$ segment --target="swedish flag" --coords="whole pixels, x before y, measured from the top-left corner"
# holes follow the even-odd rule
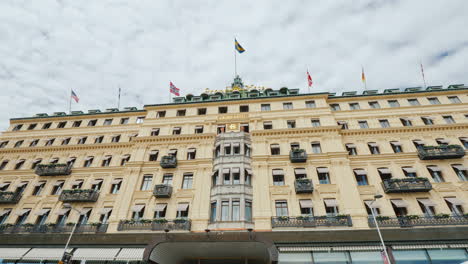
[[[239,53],[243,53],[245,50],[238,42],[235,38],[235,48]]]

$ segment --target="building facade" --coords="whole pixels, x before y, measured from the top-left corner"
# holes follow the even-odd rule
[[[77,227],[70,246],[73,261],[155,262],[162,263],[382,263],[381,246],[375,227],[377,223],[381,228],[393,263],[460,263],[468,259],[468,163],[465,153],[468,146],[468,87],[461,85],[444,87],[368,90],[361,94],[355,92],[300,94],[298,89],[247,89],[238,76],[229,89],[175,98],[171,104],[146,105],[140,110],[136,108],[78,111],[69,113],[39,114],[33,117],[11,119],[10,127],[0,136],[0,258],[5,263],[28,263],[53,262],[61,258],[64,245],[75,223]],[[376,222],[371,218],[373,209],[376,214]],[[375,194],[382,194],[382,198],[375,200]]]

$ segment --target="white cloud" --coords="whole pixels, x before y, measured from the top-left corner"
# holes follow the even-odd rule
[[[0,96],[0,128],[7,128],[9,118],[28,116],[41,112],[66,111],[70,87],[80,96],[80,104],[72,106],[75,110],[115,107],[118,86],[123,87],[122,107],[168,102],[168,81],[172,81],[186,93],[200,94],[204,88],[220,89],[231,83],[233,76],[233,39],[235,35],[247,51],[238,56],[238,70],[246,83],[276,87],[306,88],[306,67],[314,77],[315,91],[361,90],[360,73],[362,64],[365,68],[369,88],[380,89],[422,85],[418,61],[423,60],[428,84],[468,83],[465,70],[468,53],[468,34],[462,34],[468,22],[468,2],[462,0],[442,1],[393,1],[389,0],[329,1],[246,1],[149,1],[111,0],[94,1],[56,0],[26,1],[6,0],[0,2],[0,81],[2,92]]]

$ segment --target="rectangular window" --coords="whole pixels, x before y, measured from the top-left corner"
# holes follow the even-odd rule
[[[49,129],[50,128],[52,123],[45,123],[42,128],[43,129]]]
[[[288,216],[288,210],[287,201],[283,200],[278,200],[276,201],[275,202],[276,216],[279,217],[284,216]]]
[[[367,174],[365,170],[361,169],[355,169],[354,172],[356,181],[358,186],[368,185],[367,176]]]
[[[402,146],[400,142],[395,141],[391,141],[390,143],[392,148],[394,152],[395,153],[399,153],[403,152]]]
[[[373,142],[369,142],[368,145],[370,152],[370,153],[375,155],[376,154],[380,154],[379,145],[378,147],[377,143]]]
[[[94,158],[93,156],[88,156],[85,160],[84,165],[82,166],[86,167],[90,167],[92,165]]]
[[[349,103],[350,110],[359,110],[360,108],[360,107],[359,103]]]
[[[151,175],[144,175],[143,178],[140,190],[144,191],[152,189],[151,188],[151,187],[153,176]]]
[[[14,146],[14,148],[18,148],[22,145],[24,141],[22,140],[18,141],[17,141]]]
[[[273,178],[273,185],[278,186],[283,186],[285,185],[284,178],[284,174],[282,169],[274,169],[272,170]]]
[[[435,105],[440,104],[440,102],[438,98],[436,97],[430,97],[432,98],[427,98],[430,104]]]
[[[137,117],[136,122],[136,124],[142,124],[144,121],[145,117]]]
[[[270,145],[271,155],[280,155],[280,148],[279,144],[272,144]]]
[[[448,96],[448,98],[451,102],[451,103],[455,104],[459,103],[462,103],[460,99],[456,96]]]
[[[352,143],[349,143],[345,145],[349,155],[357,155],[356,145]]]
[[[103,125],[111,125],[113,120],[114,119],[105,119]]]
[[[341,127],[341,129],[348,129],[348,123],[345,121],[337,121],[337,125]]]
[[[398,107],[400,107],[400,105],[398,101],[396,100],[388,100],[388,102],[389,106],[393,108]]]
[[[313,216],[313,207],[312,200],[308,199],[303,199],[299,200],[299,202],[300,207],[301,215],[306,216]]]
[[[306,169],[302,168],[296,168],[294,169],[295,179],[303,179],[307,178]]]
[[[311,100],[310,101],[306,101],[305,104],[306,108],[316,108],[316,104],[315,101]]]
[[[270,111],[271,109],[271,108],[270,104],[261,104],[261,111]]]
[[[460,164],[452,164],[451,166],[455,173],[459,178],[462,181],[468,181],[468,174],[467,172],[468,168],[467,168]]]
[[[218,107],[218,112],[219,114],[223,114],[228,113],[228,107],[224,106],[220,107]]]
[[[358,121],[359,126],[361,129],[365,129],[369,128],[367,121]]]
[[[340,105],[338,104],[330,104],[330,109],[333,111],[337,111],[341,110]]]
[[[319,142],[312,142],[311,145],[312,149],[312,153],[317,154],[318,154],[322,153],[321,148],[321,146]]]
[[[186,114],[186,110],[184,109],[180,110],[177,110],[176,115],[177,116],[181,117],[179,116],[185,116]]]
[[[288,120],[287,123],[287,128],[296,128],[296,122],[293,120]]]
[[[52,195],[56,195],[60,194],[61,191],[64,185],[64,181],[57,181],[53,186],[53,188],[51,194]]]
[[[311,123],[312,127],[320,127],[321,123],[320,125],[320,119],[311,119]]]
[[[24,126],[21,124],[17,124],[19,125],[15,125],[12,130],[13,131],[18,131]]]
[[[204,130],[204,129],[203,125],[199,125],[195,126],[195,128],[194,133],[197,134],[202,134]]]
[[[116,135],[112,137],[111,142],[114,143],[118,143],[120,140],[121,136],[120,135]]]
[[[412,126],[412,122],[410,118],[400,118],[400,120],[403,126]]]
[[[217,203],[216,201],[212,202],[211,201],[210,210],[210,222],[214,222],[216,221],[216,217]]]
[[[52,139],[50,139],[46,141],[45,146],[52,146],[55,140],[54,138]]]
[[[252,202],[247,200],[245,202],[245,220],[250,222],[251,220],[252,222]]]
[[[378,109],[380,108],[380,104],[376,101],[373,101],[369,102],[369,104],[370,108],[374,109]]]
[[[247,105],[241,105],[239,108],[240,112],[249,112],[249,106]]]
[[[292,102],[285,102],[287,103],[283,103],[283,109],[286,110],[293,109],[293,105]]]
[[[172,134],[175,135],[180,135],[181,133],[181,127],[174,127],[173,130]]]
[[[164,118],[166,115],[166,111],[158,111],[156,115],[156,118]]]
[[[240,168],[232,168],[232,172],[233,184],[240,184]]]
[[[272,122],[273,121],[264,121],[263,124],[263,128],[267,130],[269,129],[273,129]]]
[[[205,108],[198,108],[197,110],[197,114],[200,115],[206,115],[207,111],[207,109]]]
[[[35,124],[30,124],[27,129],[28,130],[32,130],[36,128],[37,124],[38,123],[33,123]]]
[[[160,131],[160,129],[158,128],[153,128],[151,131],[150,136],[158,136]]]
[[[415,169],[412,167],[402,167],[402,169],[406,177],[417,177],[416,169]]]
[[[221,204],[221,221],[229,221],[229,201],[222,201]]]
[[[227,185],[230,184],[231,184],[230,173],[230,169],[228,168],[223,168],[223,184]]]
[[[57,128],[65,128],[65,127],[67,123],[66,121],[62,121],[64,122],[59,122],[57,126]]]
[[[113,194],[115,194],[119,193],[120,187],[121,189],[122,179],[120,178],[118,178],[111,181],[111,189],[110,193]]]
[[[443,116],[444,121],[448,124],[454,124],[455,122],[455,121],[452,116]]]
[[[388,120],[386,119],[382,119],[380,120],[379,121],[379,122],[382,128],[386,128],[390,127],[390,124]]]
[[[102,161],[101,167],[102,165],[102,167],[106,167],[110,166],[111,160],[112,160],[112,156],[105,156]]]
[[[436,166],[430,166],[432,165],[428,166],[427,167],[427,168],[433,179],[435,183],[445,182],[443,176],[442,177],[442,172],[440,168]]]
[[[187,160],[194,160],[196,157],[196,149],[194,148],[189,148],[187,151]]]
[[[173,179],[173,174],[169,173],[167,173],[163,175],[163,179],[162,184],[168,185],[172,185]]]
[[[240,219],[240,201],[238,200],[233,200],[232,203],[232,221],[239,221]]]
[[[35,196],[39,196],[44,188],[46,183],[45,181],[41,181],[41,182],[36,183],[35,187],[34,187],[32,195]]]
[[[95,142],[93,143],[98,144],[99,144],[103,142],[104,136],[99,136],[95,138]]]
[[[182,185],[182,189],[192,189],[193,179],[193,174],[191,173],[184,173]]]
[[[120,123],[122,125],[128,124],[129,120],[129,118],[121,118]]]
[[[318,177],[319,179],[319,183],[322,184],[328,184],[332,183],[330,181],[329,172],[328,168],[322,167],[318,167],[317,170]]]
[[[416,99],[408,99],[408,103],[412,106],[419,106],[420,104],[418,100]]]
[[[80,127],[80,126],[82,122],[83,121],[74,121],[72,125],[72,127]]]
[[[336,199],[324,199],[324,202],[326,211],[326,215],[329,216],[335,216],[339,214],[338,205]]]
[[[38,146],[37,145],[39,142],[39,140],[37,139],[32,141],[31,142],[29,146],[32,147]]]
[[[430,117],[421,117],[422,120],[425,125],[432,125],[434,124],[434,120]]]

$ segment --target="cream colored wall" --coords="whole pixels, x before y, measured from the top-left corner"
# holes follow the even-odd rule
[[[0,172],[0,182],[11,181],[13,186],[22,181],[31,181],[17,205],[0,205],[0,209],[7,208],[34,208],[27,222],[35,222],[34,211],[46,207],[53,209],[48,222],[53,222],[57,217],[55,213],[61,206],[57,196],[49,195],[54,181],[66,180],[65,189],[69,187],[69,181],[77,179],[86,179],[83,188],[89,188],[91,179],[104,178],[99,201],[91,204],[76,204],[77,208],[94,206],[90,221],[99,221],[98,210],[104,207],[114,207],[108,232],[116,232],[117,224],[120,219],[128,219],[131,215],[130,208],[136,204],[146,204],[145,218],[152,218],[155,203],[168,203],[167,219],[175,219],[177,203],[186,202],[190,204],[190,217],[193,231],[202,231],[208,226],[213,146],[217,124],[244,123],[244,119],[235,117],[239,112],[239,105],[249,105],[250,113],[240,113],[248,115],[253,151],[252,155],[253,183],[253,213],[256,230],[271,230],[271,217],[275,215],[274,200],[287,200],[290,216],[300,216],[299,199],[313,199],[315,215],[325,215],[324,198],[334,198],[338,200],[340,213],[353,215],[353,228],[367,228],[367,214],[362,201],[371,199],[376,192],[386,196],[380,202],[382,215],[394,215],[389,199],[402,198],[410,204],[408,208],[409,214],[422,214],[415,198],[429,198],[435,202],[437,213],[447,213],[449,209],[443,200],[444,196],[455,196],[463,200],[468,200],[468,183],[459,181],[449,164],[463,164],[468,167],[467,159],[424,161],[419,160],[411,140],[420,138],[430,144],[435,144],[435,138],[446,138],[459,145],[458,137],[468,136],[467,99],[467,91],[446,91],[433,93],[327,99],[326,95],[289,97],[147,107],[144,124],[136,124],[136,118],[144,113],[107,114],[78,117],[60,117],[13,121],[9,129],[0,137],[0,141],[9,140],[9,147],[0,150],[0,160],[10,159],[10,163],[6,169]],[[412,166],[416,168],[419,176],[428,177],[435,188],[428,193],[384,194],[377,168],[386,167],[391,169],[394,177],[403,177],[402,166]],[[71,176],[39,177],[30,168],[32,160],[41,157],[45,161],[53,157],[59,157],[61,163],[72,156],[78,157]],[[172,198],[166,199],[155,199],[151,191],[139,191],[144,174],[153,174],[152,186],[162,182],[162,177],[165,172],[174,173]],[[294,190],[294,168],[305,168],[314,185],[314,192],[310,194],[296,194]],[[289,145],[293,142],[299,142],[309,155],[307,162],[294,164],[289,161]],[[178,149],[178,167],[174,169],[162,169],[159,164],[159,158],[173,148]],[[434,183],[426,169],[425,165],[437,165],[443,169],[446,183]],[[369,186],[357,186],[353,172],[354,167],[365,169],[368,174]],[[272,168],[283,168],[285,175],[285,186],[273,186],[271,172]],[[319,184],[316,167],[329,167],[331,184]],[[188,190],[181,189],[183,172],[194,172],[193,188]],[[40,180],[47,180],[46,189],[40,197],[31,196],[33,184]],[[68,120],[67,128],[41,130],[42,123],[53,121],[53,128],[61,120]],[[109,194],[113,178],[124,178],[119,194]],[[391,140],[401,141],[405,153],[394,154],[389,144]],[[366,142],[378,142],[382,155],[370,155]],[[356,143],[359,156],[348,156],[344,143]],[[227,106],[232,119],[222,121],[217,106]],[[419,116],[436,116],[436,125],[424,126]],[[273,142],[281,145],[281,156],[270,156],[270,146]],[[323,153],[313,155],[310,144],[314,141],[320,141]],[[413,127],[402,127],[399,117],[414,117]],[[197,160],[186,160],[186,150],[192,147],[197,149]],[[113,155],[111,167],[100,167],[101,158],[106,155]],[[22,170],[13,170],[13,162],[21,158],[28,160]],[[451,114],[458,123],[448,125],[442,120],[441,114]],[[148,162],[148,156],[150,150],[159,150],[158,162]],[[451,104],[445,96],[458,94],[463,104]],[[86,156],[95,156],[92,168],[82,168]],[[131,153],[131,161],[124,166],[120,166],[120,156]],[[389,108],[387,102],[391,98],[400,100],[400,108]],[[379,118],[388,119],[392,127],[387,129],[380,128]],[[429,96],[437,96],[442,105],[429,105],[427,100]],[[368,120],[370,129],[358,129],[357,120]],[[350,130],[342,130],[335,124],[342,120],[348,121]],[[406,98],[418,98],[422,106],[409,106]],[[348,102],[359,102],[362,110],[348,110]],[[379,101],[382,109],[370,109],[367,101]],[[340,103],[342,111],[331,112],[329,103]],[[78,136],[89,136],[85,145],[75,145]],[[45,140],[54,137],[58,138],[52,147],[43,147]],[[315,100],[317,108],[311,109],[305,108],[305,100]],[[122,134],[121,143],[110,143],[110,136]],[[70,145],[60,147],[61,138],[72,136]],[[287,129],[286,120],[296,120],[297,129]],[[273,121],[273,130],[263,130],[263,121]],[[37,138],[42,139],[39,147],[28,147],[30,141]],[[103,144],[94,144],[94,136],[106,135]],[[294,110],[283,110],[282,102],[293,102]],[[23,131],[11,132],[12,127],[19,123],[24,123]],[[204,134],[194,134],[195,125],[204,125]],[[172,127],[182,127],[182,135],[172,136]],[[262,103],[271,103],[271,111],[259,111]],[[81,128],[70,128],[73,120],[83,120]],[[25,139],[22,148],[12,148],[14,141]],[[129,125],[119,125],[120,117],[130,117]],[[321,127],[311,127],[310,119],[320,119]],[[149,137],[152,128],[160,128],[160,136]],[[99,119],[96,127],[86,127],[90,119]],[[197,108],[207,108],[207,115],[197,116]],[[176,117],[176,110],[186,109],[186,117]],[[166,118],[156,118],[156,111],[166,110]],[[106,118],[114,118],[113,125],[109,126],[102,125]],[[31,131],[24,130],[31,123],[38,123],[38,127]],[[129,142],[128,134],[138,133],[139,137]],[[68,221],[76,221],[78,216],[73,212]],[[10,216],[8,223],[14,222],[16,217]]]

